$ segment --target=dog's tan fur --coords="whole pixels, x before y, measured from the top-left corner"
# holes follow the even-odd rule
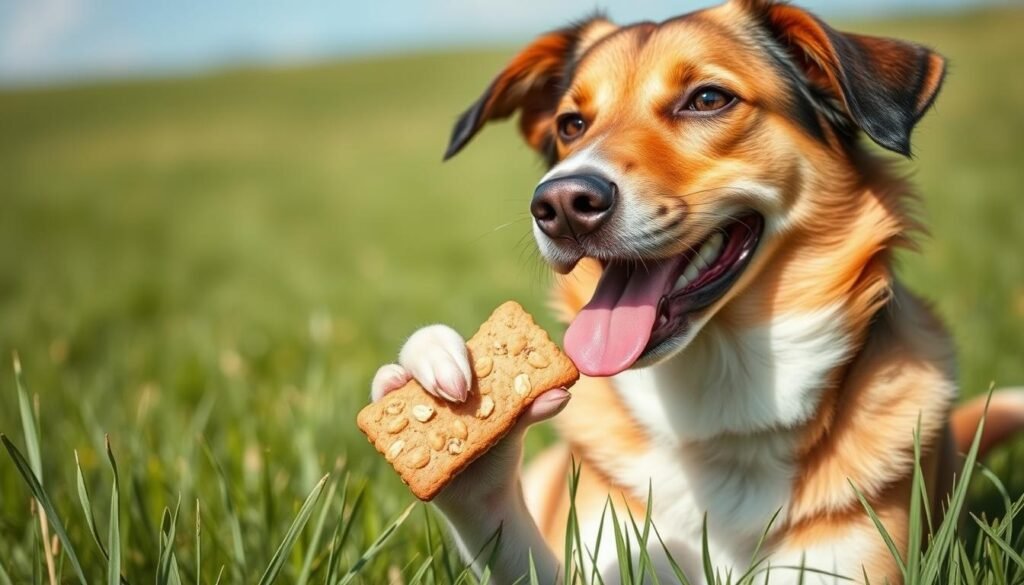
[[[781,512],[764,550],[783,562],[798,563],[806,554],[853,578],[901,582],[895,563],[850,486],[856,484],[903,550],[906,545],[914,430],[919,424],[925,471],[937,515],[958,453],[967,447],[982,413],[977,401],[950,417],[957,390],[951,338],[927,305],[900,284],[893,271],[893,251],[910,245],[918,227],[911,215],[912,189],[883,159],[864,148],[855,135],[863,128],[888,149],[908,152],[910,142],[888,141],[860,109],[837,33],[800,8],[761,0],[738,0],[664,23],[618,27],[600,17],[542,37],[516,57],[456,130],[454,154],[484,122],[520,111],[523,137],[554,165],[592,151],[632,189],[633,203],[649,211],[650,229],[674,230],[678,240],[661,254],[679,254],[708,237],[730,205],[758,205],[773,227],[737,284],[707,311],[706,328],[720,339],[741,340],[748,332],[810,315],[833,315],[826,328],[845,345],[841,356],[823,356],[829,369],[805,392],[813,413],[790,422],[749,431],[722,430],[706,437],[680,436],[677,451],[665,450],[664,438],[628,400],[650,388],[630,388],[631,379],[582,378],[566,411],[555,420],[565,443],[536,458],[524,478],[525,501],[552,551],[561,551],[569,502],[565,477],[573,457],[583,468],[575,505],[582,524],[595,524],[610,497],[620,510],[643,516],[651,478],[638,476],[633,461],[647,456],[674,466],[662,453],[680,452],[695,458],[741,458],[749,446],[779,440],[790,479]],[[933,52],[887,39],[848,35],[864,54],[859,57],[884,90],[915,80],[914,96],[905,96],[906,135],[936,97],[944,74],[944,60]],[[719,122],[690,124],[682,130],[660,115],[681,90],[709,79],[727,85],[743,102]],[[586,258],[557,280],[554,298],[558,313],[569,321],[591,297],[601,273],[601,264]],[[1024,425],[1024,408],[1016,395],[996,399],[986,448]],[[781,49],[817,102],[810,121],[794,119],[798,96],[768,52]],[[553,127],[558,114],[579,111],[590,123],[583,138],[570,143],[557,139]],[[776,196],[759,199],[720,189],[740,179]],[[717,546],[725,555],[741,556],[749,543],[720,536]],[[853,561],[822,544],[848,542]],[[715,502],[705,508],[713,531],[730,531],[734,526],[715,527]],[[717,344],[718,352],[738,351],[738,342]],[[681,540],[700,538],[692,529],[678,529]],[[685,466],[693,484],[701,482],[700,471]],[[686,348],[677,360],[701,350]],[[658,525],[664,534],[678,527]]]

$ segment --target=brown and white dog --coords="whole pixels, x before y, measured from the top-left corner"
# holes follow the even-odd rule
[[[543,394],[509,437],[460,476],[437,500],[467,558],[473,558],[501,526],[501,545],[490,567],[498,582],[512,582],[526,573],[531,555],[544,583],[562,572],[560,555],[569,503],[566,477],[573,456],[583,467],[575,503],[584,543],[593,551],[606,499],[642,518],[651,489],[654,524],[694,583],[701,579],[701,529],[706,514],[711,557],[722,573],[742,574],[770,518],[779,511],[762,551],[770,554],[772,583],[798,581],[801,567],[880,583],[901,581],[895,562],[850,485],[856,485],[901,547],[906,547],[914,432],[919,422],[927,481],[937,508],[948,487],[957,453],[968,445],[982,412],[978,401],[951,413],[957,392],[952,340],[926,304],[902,286],[892,271],[893,254],[918,228],[907,209],[913,189],[859,139],[861,134],[888,150],[909,156],[911,131],[935,99],[944,78],[945,59],[924,47],[902,41],[838,32],[798,7],[764,0],[736,0],[659,23],[618,26],[599,16],[542,36],[517,55],[457,123],[446,157],[456,154],[486,122],[519,113],[522,135],[551,165],[531,200],[535,236],[542,255],[558,273],[557,306],[569,324],[564,347],[585,375],[571,400],[561,389]],[[462,337],[437,324],[415,332],[400,352],[399,363],[382,366],[373,382],[374,400],[413,377],[431,391],[452,401],[465,400],[470,371]],[[520,480],[521,437],[527,426],[566,408],[555,422],[565,442],[538,457]],[[997,393],[989,415],[986,448],[1024,425],[1022,393]],[[595,561],[608,583],[617,579],[616,548],[605,542]],[[672,580],[659,543],[649,553]]]

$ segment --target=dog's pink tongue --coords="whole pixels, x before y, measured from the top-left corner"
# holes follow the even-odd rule
[[[667,260],[656,264],[631,270],[622,265],[611,264],[605,269],[594,296],[571,323],[564,337],[565,350],[582,373],[591,376],[610,376],[626,370],[638,359],[650,339],[657,315],[658,304],[667,287],[673,264]]]

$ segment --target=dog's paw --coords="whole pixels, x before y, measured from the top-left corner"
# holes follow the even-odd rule
[[[412,376],[406,369],[397,364],[387,364],[380,367],[377,371],[371,384],[371,401],[376,402],[389,392],[399,389],[411,380]]]
[[[444,325],[431,325],[420,329],[412,334],[400,351],[398,367],[412,377],[426,390],[437,397],[453,402],[463,402],[467,399],[471,385],[471,369],[464,339],[453,329]],[[400,380],[398,370],[390,370],[383,375],[378,371],[378,377],[390,377],[395,381]],[[398,387],[405,383],[409,378],[405,378]]]

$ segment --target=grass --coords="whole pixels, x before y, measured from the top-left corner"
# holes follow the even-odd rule
[[[542,310],[547,281],[531,245],[525,201],[542,167],[505,124],[488,130],[452,164],[439,164],[450,124],[511,54],[506,50],[387,58],[295,69],[223,72],[195,78],[2,92],[0,101],[0,355],[20,354],[25,390],[0,373],[0,429],[10,456],[0,456],[0,583],[49,582],[51,571],[65,582],[237,583],[242,582],[353,583],[470,581],[431,513],[412,499],[352,424],[376,366],[392,359],[404,336],[419,325],[440,320],[468,332],[489,310],[508,297],[520,300],[554,330],[559,326]],[[1024,381],[1024,139],[1024,11],[1008,10],[853,25],[856,29],[916,39],[938,47],[952,59],[951,78],[916,137],[915,174],[933,236],[922,241],[922,253],[901,257],[901,272],[912,288],[935,300],[960,346],[963,393]],[[989,521],[946,529],[907,570],[943,582],[1019,583],[1020,531],[1005,510],[1019,510],[1024,478],[1020,446],[995,454],[962,493],[966,508]],[[604,546],[656,545],[657,527],[621,514],[622,533],[606,535]],[[530,434],[529,451],[551,439],[544,430]],[[623,575],[650,574],[642,557]],[[588,554],[569,543],[574,559]]]

